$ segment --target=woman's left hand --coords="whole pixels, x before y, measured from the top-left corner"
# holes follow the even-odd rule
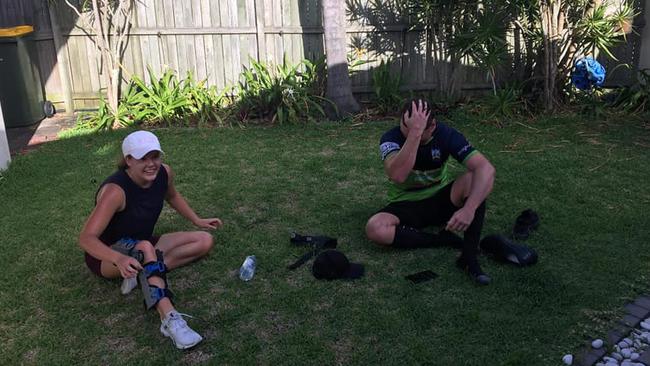
[[[220,218],[205,218],[207,219],[200,218],[193,224],[198,227],[204,229],[215,229],[219,228],[224,225]]]

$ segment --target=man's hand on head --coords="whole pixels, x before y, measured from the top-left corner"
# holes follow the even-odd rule
[[[407,127],[409,135],[413,134],[414,136],[418,137],[422,135],[427,126],[427,122],[430,112],[427,103],[421,100],[413,101],[410,109],[405,112],[403,116],[403,124]]]

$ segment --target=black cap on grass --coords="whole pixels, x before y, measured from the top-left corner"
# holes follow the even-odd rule
[[[364,273],[364,269],[363,265],[356,263],[350,263],[346,256],[341,252],[334,250],[328,250],[319,254],[313,263],[312,272],[315,278],[320,279],[332,280],[335,279],[356,279],[362,277]]]

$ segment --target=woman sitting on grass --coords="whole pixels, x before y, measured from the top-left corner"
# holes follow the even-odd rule
[[[223,225],[219,218],[204,219],[197,216],[180,193],[175,190],[174,175],[170,167],[161,162],[162,151],[157,137],[149,131],[137,131],[127,136],[122,143],[123,158],[117,171],[102,183],[96,195],[96,204],[79,237],[79,243],[85,252],[85,260],[89,269],[98,276],[106,278],[124,278],[121,289],[123,294],[127,294],[140,282],[147,309],[155,307],[161,318],[160,330],[163,335],[171,338],[177,348],[186,349],[199,343],[203,338],[188,326],[181,314],[176,311],[170,299],[171,294],[166,285],[166,272],[195,260],[207,254],[213,246],[213,236],[203,231],[169,233],[158,237],[152,236],[154,227],[160,214],[165,200],[179,213],[201,229],[215,229]]]

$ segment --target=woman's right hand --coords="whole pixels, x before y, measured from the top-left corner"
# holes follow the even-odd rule
[[[119,259],[115,263],[119,270],[123,278],[130,278],[135,277],[142,268],[141,264],[134,258],[126,255],[121,255]]]

